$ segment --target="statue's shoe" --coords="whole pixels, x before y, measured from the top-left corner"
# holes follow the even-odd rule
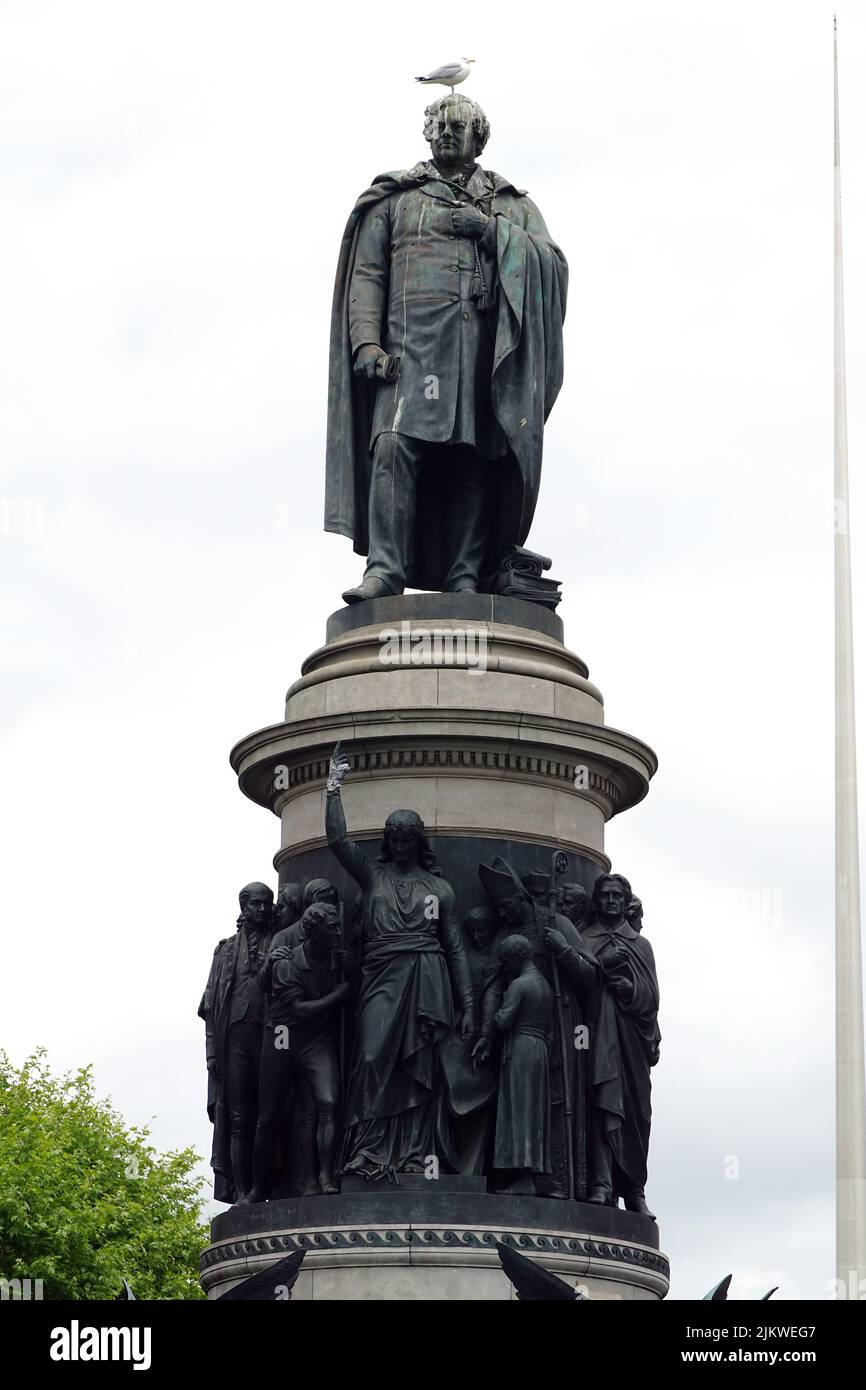
[[[568,1200],[568,1193],[565,1191],[555,1186],[549,1187],[540,1186],[536,1183],[534,1186],[535,1195],[548,1199],[563,1200]]]
[[[602,1205],[608,1205],[611,1201],[612,1195],[610,1189],[602,1187],[595,1187],[587,1194],[586,1201],[593,1204]]]
[[[461,593],[465,592],[474,593],[478,593],[477,584],[473,581],[468,579],[460,582],[450,587],[444,592],[455,593]]]
[[[361,584],[342,593],[342,597],[345,603],[350,605],[365,601],[394,595],[396,591],[383,580],[373,575],[364,579]]]
[[[625,1207],[628,1211],[646,1216],[653,1220],[657,1219],[649,1208],[644,1195],[641,1193],[637,1193],[624,1198]]]

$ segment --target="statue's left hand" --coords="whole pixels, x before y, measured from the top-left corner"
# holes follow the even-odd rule
[[[477,1042],[472,1050],[471,1057],[474,1070],[480,1064],[486,1062],[489,1058],[490,1054],[490,1050],[488,1042],[485,1037]]]
[[[452,222],[455,234],[459,237],[474,239],[480,239],[483,235],[490,219],[477,209],[470,206],[466,206],[452,212]]]
[[[339,791],[343,780],[350,770],[350,763],[343,753],[338,742],[330,759],[327,782],[327,792]]]
[[[467,1010],[463,1013],[460,1025],[460,1036],[463,1041],[470,1039],[476,1032],[474,1013],[470,1010]]]

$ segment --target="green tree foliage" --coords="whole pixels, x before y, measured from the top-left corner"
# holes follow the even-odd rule
[[[0,1278],[42,1279],[44,1299],[114,1299],[127,1277],[138,1299],[185,1299],[203,1297],[198,1281],[198,1255],[208,1240],[208,1229],[200,1222],[202,1178],[194,1176],[199,1157],[190,1149],[160,1155],[148,1142],[147,1128],[128,1128],[108,1101],[96,1097],[91,1066],[57,1078],[50,1070],[41,1048],[17,1070],[0,1050]]]

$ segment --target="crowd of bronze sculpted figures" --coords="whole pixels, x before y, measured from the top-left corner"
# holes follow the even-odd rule
[[[379,854],[348,838],[340,787],[350,765],[337,749],[331,762],[326,799],[326,835],[332,854],[359,886],[353,901],[340,904],[336,888],[324,878],[284,885],[276,898],[263,882],[242,888],[236,932],[217,946],[199,1013],[205,1022],[216,1200],[255,1204],[273,1197],[337,1193],[343,1186],[451,1174],[486,1178],[488,1191],[613,1205],[650,1216],[645,1194],[650,1122],[650,1070],[659,1057],[658,986],[652,947],[642,932],[642,905],[622,874],[597,876],[592,891],[539,870],[520,877],[502,857],[477,866],[487,903],[462,913],[416,812],[400,809],[388,817]]]

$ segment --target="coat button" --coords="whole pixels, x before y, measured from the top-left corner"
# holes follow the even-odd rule
[[[450,233],[452,234],[448,234],[448,239],[452,240],[456,239],[456,234]]]
[[[467,311],[463,313],[463,318],[468,321],[469,316]]]

